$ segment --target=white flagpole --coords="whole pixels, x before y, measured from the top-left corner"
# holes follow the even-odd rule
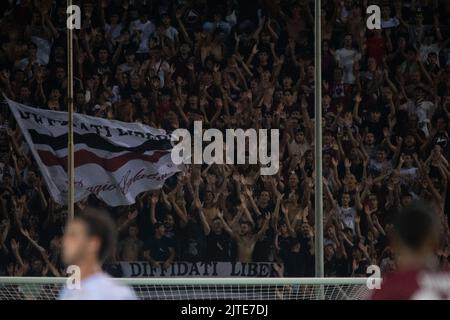
[[[315,277],[324,277],[324,258],[323,235],[323,199],[322,170],[322,97],[321,88],[322,84],[321,67],[321,0],[315,0],[315,136],[315,182],[314,186],[315,190],[315,270]]]
[[[68,215],[69,219],[73,219],[74,215],[74,162],[73,139],[73,28],[67,28],[67,92],[68,114]],[[72,4],[72,0],[67,0],[67,5],[69,8]]]

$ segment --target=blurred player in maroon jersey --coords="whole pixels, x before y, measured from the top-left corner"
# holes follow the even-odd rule
[[[433,209],[422,203],[417,202],[401,210],[396,217],[394,224],[396,236],[394,247],[396,257],[397,271],[392,273],[384,278],[380,289],[375,291],[372,297],[375,300],[446,300],[450,299],[450,274],[449,270],[439,270],[438,266],[439,262],[436,254],[438,246],[441,229],[438,218]]]

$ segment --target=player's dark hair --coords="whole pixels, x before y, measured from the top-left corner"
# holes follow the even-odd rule
[[[112,254],[114,249],[117,236],[116,231],[116,226],[109,214],[105,211],[97,208],[88,207],[83,210],[78,212],[75,216],[75,219],[82,221],[86,225],[88,234],[90,236],[99,238],[100,242],[100,247],[98,255],[99,260],[102,262]]]
[[[394,226],[397,236],[402,243],[411,249],[415,250],[418,249],[426,243],[431,237],[435,237],[439,232],[437,217],[435,211],[429,206],[423,202],[419,201],[414,201],[408,206],[400,210],[396,215],[394,219]]]

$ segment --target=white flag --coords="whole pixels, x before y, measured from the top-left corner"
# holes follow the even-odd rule
[[[74,113],[74,159],[75,201],[79,201],[85,198],[90,194],[94,194],[111,206],[128,205],[135,203],[135,197],[142,192],[161,188],[167,178],[180,171],[180,167],[172,162],[170,153],[172,148],[170,137],[163,129],[157,129],[138,123],[128,123]],[[63,112],[32,108],[16,102],[6,99],[11,110],[30,148],[44,178],[52,198],[59,204],[67,204],[68,177],[67,173],[68,155],[68,112]]]

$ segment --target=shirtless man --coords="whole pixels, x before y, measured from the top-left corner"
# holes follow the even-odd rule
[[[217,218],[219,211],[216,201],[214,201],[214,195],[212,191],[208,190],[205,193],[205,197],[203,205],[203,211],[205,215],[209,225],[211,226],[214,219]]]
[[[219,213],[218,216],[222,221],[225,231],[236,241],[238,249],[238,254],[237,261],[247,263],[252,261],[252,256],[253,252],[256,242],[262,238],[269,227],[270,215],[269,213],[265,214],[263,223],[260,229],[257,232],[254,228],[254,225],[247,221],[241,221],[239,225],[239,231],[237,232],[232,230],[232,229],[226,222],[223,218],[223,214]]]

